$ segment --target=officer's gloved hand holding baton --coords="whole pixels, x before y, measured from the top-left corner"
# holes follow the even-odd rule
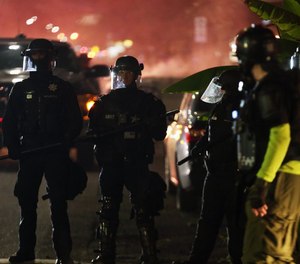
[[[189,155],[185,158],[177,162],[178,167],[179,166],[183,164],[188,161],[193,160],[200,159],[198,158],[203,158],[206,147],[206,141],[204,140],[199,140],[196,145],[192,148]]]

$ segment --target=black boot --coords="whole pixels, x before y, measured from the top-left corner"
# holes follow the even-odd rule
[[[156,240],[156,236],[154,228],[151,226],[142,226],[138,228],[140,237],[140,240],[142,248],[142,253],[141,260],[140,264],[159,264],[158,257],[157,259]]]
[[[69,257],[70,258],[64,259],[56,259],[55,264],[74,264],[74,263],[73,259]]]
[[[30,207],[32,208],[25,208],[21,207],[21,216],[19,226],[19,250],[13,255],[9,257],[9,262],[13,264],[15,264],[27,262],[33,262],[35,258],[36,233],[35,235],[37,218],[36,210],[34,206]]]
[[[34,262],[35,258],[35,254],[32,252],[22,252],[19,250],[16,254],[9,257],[9,261],[11,264],[26,263],[30,262]]]
[[[91,263],[98,264],[115,264],[116,250],[116,236],[117,226],[112,224],[108,221],[104,219],[101,219],[99,225],[97,229],[97,237],[99,240],[99,249],[95,251],[100,254],[95,258],[91,260]]]

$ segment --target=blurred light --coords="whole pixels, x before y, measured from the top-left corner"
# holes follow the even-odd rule
[[[123,46],[123,42],[122,41],[119,41],[115,42],[114,46]]]
[[[207,25],[207,18],[203,16],[198,16],[194,18],[194,41],[197,43],[203,43],[207,42],[207,30],[208,32]]]
[[[64,36],[61,40],[60,38],[60,42],[67,42],[68,41],[68,37],[66,36]]]
[[[89,14],[84,16],[80,19],[79,24],[84,25],[96,25],[99,21],[100,17],[99,15]]]
[[[10,70],[9,73],[11,75],[17,75],[21,73],[23,71],[19,69],[13,69],[15,70]]]
[[[79,53],[81,48],[81,46],[79,45],[75,45],[73,46],[76,53]]]
[[[243,91],[244,82],[242,81],[240,81],[238,85],[238,91],[241,91],[239,92]]]
[[[170,137],[172,129],[172,127],[170,124],[167,128],[166,135],[165,139],[168,139]]]
[[[234,53],[236,53],[237,47],[235,43],[236,42],[232,42],[230,45],[231,51]]]
[[[76,32],[73,32],[70,36],[71,41],[72,40],[76,40],[79,36],[80,35]]]
[[[108,50],[108,53],[110,57],[114,57],[119,56],[117,55],[125,51],[125,48],[122,44],[122,42],[117,42],[115,45],[115,46],[110,47],[106,50]]]
[[[131,47],[133,45],[133,41],[129,39],[127,39],[123,41],[123,45],[127,48]]]
[[[88,53],[88,47],[84,46],[82,46],[79,51],[81,53]]]
[[[65,34],[63,33],[59,33],[57,36],[58,41],[59,40],[62,40],[65,36]]]
[[[168,128],[169,131],[166,132],[170,134],[167,136],[171,139],[176,140],[174,141],[178,141],[180,139],[182,132],[182,125],[177,125],[175,129],[171,127],[171,124]]]
[[[88,58],[94,58],[96,56],[96,52],[92,51],[89,51],[87,55]]]
[[[92,45],[91,50],[93,52],[98,53],[100,50],[99,46],[95,46],[97,45],[93,46]]]
[[[51,30],[52,33],[56,33],[60,30],[59,26],[53,26]]]
[[[179,183],[177,179],[178,178],[172,177],[170,179],[172,183],[173,183],[177,186]]]
[[[232,111],[232,117],[233,119],[237,119],[238,117],[238,112],[239,111],[236,110]]]
[[[97,57],[107,57],[108,55],[108,51],[106,50],[102,50],[98,52]]]
[[[61,42],[67,42],[68,41],[68,37],[63,33],[60,33],[57,35],[57,39]]]
[[[189,133],[185,135],[189,135],[186,137],[188,138],[186,139],[190,141],[186,141],[188,142],[196,142],[200,140],[204,135],[206,131],[205,129],[201,128],[198,129],[194,128],[190,128],[189,131]]]
[[[7,48],[9,48],[9,50],[16,50],[20,49],[20,45],[13,44],[15,45],[11,45]]]
[[[23,78],[14,78],[13,80],[12,78],[12,83],[15,83],[23,81]]]
[[[236,45],[236,36],[229,44],[230,47],[229,58],[231,62],[236,62],[234,63],[238,62],[238,59],[236,55],[237,46]]]
[[[26,24],[28,25],[32,25],[37,19],[37,16],[34,16],[26,20]]]
[[[94,100],[91,100],[87,101],[86,106],[88,112],[90,109],[91,109],[95,102]]]
[[[262,20],[261,23],[263,26],[267,26],[271,24],[272,24],[271,20]],[[264,1],[267,2],[268,2],[267,0]],[[271,2],[270,0],[269,3],[270,2]]]
[[[54,25],[51,23],[50,23],[46,25],[45,28],[47,30],[51,30],[52,29]]]

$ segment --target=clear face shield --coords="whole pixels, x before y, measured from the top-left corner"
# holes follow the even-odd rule
[[[128,70],[118,69],[117,70],[116,67],[111,70],[111,89],[122,89],[130,86],[134,82],[135,82],[137,87],[139,88],[141,84],[142,78],[141,80],[141,75],[138,75],[136,78],[136,74],[133,72]]]
[[[56,65],[56,61],[53,59],[49,60],[49,55],[44,52],[40,51],[36,52],[34,52],[29,55],[24,55],[23,60],[23,71],[29,72],[44,71],[53,71]]]
[[[201,100],[206,103],[213,104],[220,102],[225,92],[225,91],[221,89],[222,87],[222,86],[219,81],[219,77],[214,77],[209,84],[201,97]]]
[[[290,69],[291,69],[295,68],[300,69],[300,49],[298,46],[296,50],[296,51],[292,56],[290,59]]]

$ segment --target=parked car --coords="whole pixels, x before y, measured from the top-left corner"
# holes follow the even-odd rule
[[[198,204],[202,189],[203,180],[206,173],[203,162],[202,160],[189,160],[178,167],[177,162],[182,160],[188,156],[190,151],[198,140],[200,140],[204,136],[209,114],[212,109],[213,105],[205,103],[200,100],[200,93],[188,93],[183,95],[178,114],[175,115],[174,120],[168,127],[167,135],[164,141],[165,149],[165,177],[169,192],[176,193],[176,204],[178,209],[184,211],[191,211],[196,209]]]
[[[88,111],[88,106],[99,93],[100,89],[99,84],[96,78],[110,75],[109,68],[107,65],[97,65],[90,67],[83,66],[82,62],[73,49],[70,44],[53,40],[52,43],[54,44],[57,54],[56,63],[56,67],[54,70],[54,74],[71,83],[74,87],[83,116],[83,122],[84,126],[82,133],[85,133],[88,121],[87,115]],[[1,142],[0,148],[3,147],[2,140],[1,125],[7,102],[8,95],[14,83],[18,82],[28,77],[29,73],[22,71],[23,59],[21,56],[21,51],[25,50],[28,44],[33,40],[22,35],[20,35],[15,38],[0,38],[0,136]],[[76,159],[87,169],[94,167],[93,146],[92,142],[84,142],[79,144],[73,150],[74,159]]]

